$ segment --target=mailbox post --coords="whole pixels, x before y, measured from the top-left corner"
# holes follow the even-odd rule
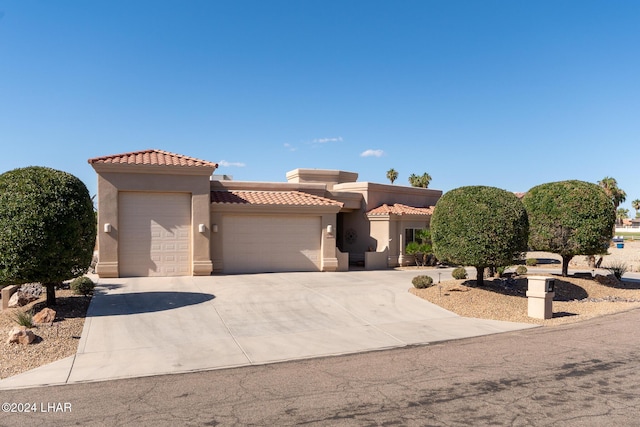
[[[544,319],[549,319],[553,317],[552,302],[555,295],[554,287],[555,283],[554,278],[542,276],[528,276],[528,289],[526,293],[528,300],[528,316],[533,318]]]

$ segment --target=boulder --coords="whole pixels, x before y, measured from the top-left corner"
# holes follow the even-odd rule
[[[21,286],[19,290],[20,291],[30,296],[30,298],[37,299],[41,296],[44,290],[44,287],[39,283],[28,283],[21,285]]]
[[[17,292],[13,294],[9,301],[8,307],[11,308],[20,307],[30,303],[39,299],[43,291],[43,287],[38,283],[28,283],[30,284],[25,284],[20,287]]]
[[[57,312],[49,308],[45,308],[40,311],[34,315],[32,321],[36,324],[47,324],[51,325],[54,321]]]
[[[35,334],[30,330],[23,326],[17,326],[12,329],[9,334],[9,339],[8,337],[7,343],[16,343],[25,345],[29,344],[35,340]]]
[[[8,307],[13,308],[20,307],[28,304],[33,301],[37,300],[37,298],[33,298],[33,295],[25,294],[19,290],[11,296]]]

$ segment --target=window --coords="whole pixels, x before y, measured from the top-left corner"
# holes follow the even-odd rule
[[[417,241],[416,240],[416,231],[418,231],[420,229],[408,228],[406,229],[405,230],[405,245],[411,242]]]
[[[421,244],[424,243],[430,243],[430,234],[425,235],[423,234],[426,230],[428,233],[429,229],[427,228],[406,228],[405,231],[405,245],[411,242],[416,242]],[[428,241],[426,242],[422,241],[426,238]]]

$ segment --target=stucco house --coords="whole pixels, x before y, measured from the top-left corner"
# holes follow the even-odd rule
[[[413,238],[415,230],[428,227],[433,207],[443,192],[436,190],[357,181],[357,173],[336,170],[298,169],[286,173],[286,182],[245,182],[214,178],[216,163],[154,149],[88,159],[98,176],[98,260],[96,271],[100,277],[207,275],[214,273],[246,273],[292,271],[347,271],[350,265],[360,265],[367,269],[381,269],[405,264],[413,259],[405,255],[404,248]]]

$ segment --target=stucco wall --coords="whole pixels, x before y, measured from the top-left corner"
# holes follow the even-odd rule
[[[333,191],[338,192],[352,192],[361,193],[364,198],[364,208],[365,212],[371,210],[384,204],[392,205],[398,203],[418,207],[434,206],[442,194],[442,191],[438,190],[396,185],[383,184],[364,182],[356,182],[354,183],[348,183],[338,184],[333,187]]]

